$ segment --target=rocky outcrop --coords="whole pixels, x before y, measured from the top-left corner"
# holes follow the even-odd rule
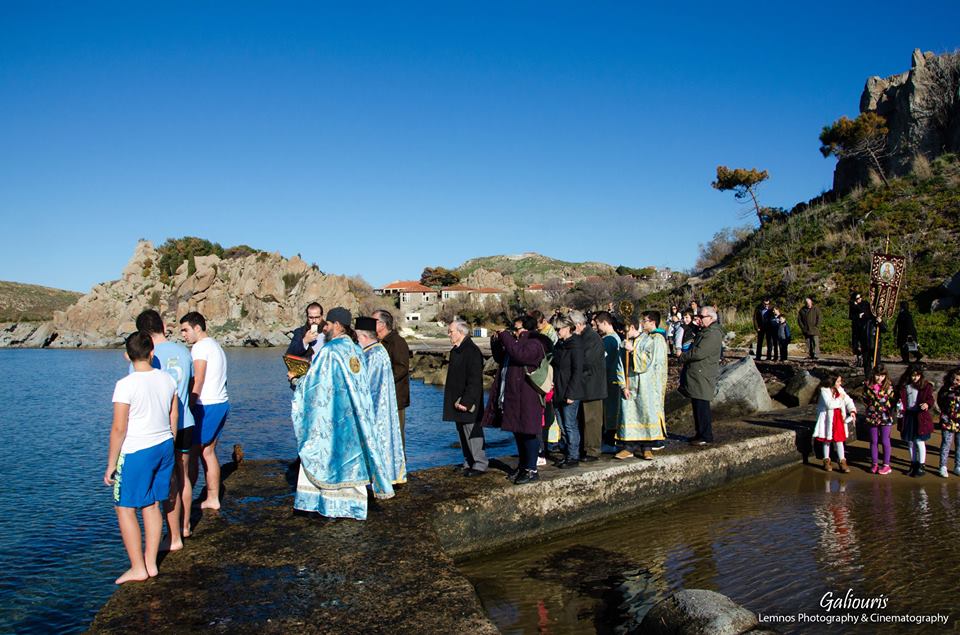
[[[937,298],[932,301],[931,306],[931,311],[940,311],[955,307],[960,306],[960,272],[957,272],[943,283],[936,291]]]
[[[889,129],[886,154],[883,165],[888,177],[904,175],[912,171],[914,158],[921,155],[931,159],[943,153],[960,151],[960,57],[960,53],[937,55],[917,49],[913,52],[911,70],[885,78],[872,77],[867,80],[860,102],[860,112],[875,112],[885,118]],[[834,176],[834,192],[843,196],[855,187],[870,184],[870,160],[847,158],[838,162]]]
[[[314,299],[328,308],[339,305],[357,312],[359,304],[345,277],[324,274],[298,257],[287,259],[276,253],[260,252],[243,257],[222,259],[214,255],[195,257],[195,272],[185,261],[166,282],[162,281],[158,265],[159,255],[150,242],[140,241],[119,280],[100,284],[64,311],[56,312],[52,321],[39,326],[26,337],[22,326],[16,328],[9,338],[0,338],[0,344],[20,346],[83,347],[108,347],[120,345],[124,337],[135,329],[135,317],[143,308],[156,308],[172,330],[180,316],[196,309],[206,317],[210,333],[226,346],[280,346],[289,343],[288,332],[301,323],[305,306]]]
[[[491,288],[509,290],[513,290],[517,286],[513,278],[505,276],[501,272],[488,270],[481,267],[471,273],[460,283],[470,287],[479,288]]]

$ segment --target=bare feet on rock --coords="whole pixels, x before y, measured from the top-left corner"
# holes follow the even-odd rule
[[[206,509],[219,510],[221,506],[219,499],[205,499],[201,504],[201,509]]]
[[[171,539],[170,535],[166,535],[163,539],[160,544],[159,551],[164,552],[171,552],[178,551],[183,549],[183,543],[181,539],[174,541]]]
[[[120,585],[130,582],[139,582],[147,580],[150,576],[148,572],[145,568],[136,568],[138,569],[131,568],[115,580],[115,584]]]

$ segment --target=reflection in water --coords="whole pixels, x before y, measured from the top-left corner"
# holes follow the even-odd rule
[[[715,589],[754,611],[769,615],[823,614],[819,601],[826,592],[842,598],[849,588],[855,597],[888,597],[886,615],[951,612],[955,603],[953,590],[960,581],[960,550],[955,541],[959,478],[943,481],[852,475],[829,475],[802,465],[671,505],[642,512],[607,525],[493,557],[464,563],[461,567],[474,584],[490,616],[504,633],[623,633],[637,624],[653,604],[680,588]],[[832,632],[904,632],[903,624],[835,625]],[[780,632],[811,632],[811,624],[776,624]],[[831,632],[830,627],[820,624],[817,632]]]

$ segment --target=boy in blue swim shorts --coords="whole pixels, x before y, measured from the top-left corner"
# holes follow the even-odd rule
[[[160,504],[170,498],[174,458],[174,435],[177,429],[178,415],[176,384],[170,375],[152,367],[153,343],[149,334],[139,330],[126,339],[126,353],[135,371],[117,382],[113,397],[113,418],[104,483],[113,487],[114,501],[120,531],[130,562],[130,569],[115,580],[116,584],[145,580],[158,574],[157,557],[160,545],[163,521]],[[141,510],[145,536],[143,545],[136,510]]]
[[[186,343],[191,345],[191,355],[193,362],[193,383],[190,396],[190,409],[193,415],[195,424],[193,443],[199,449],[200,461],[203,465],[206,485],[206,493],[200,509],[220,510],[220,467],[216,452],[216,444],[230,410],[227,391],[227,361],[223,350],[217,342],[206,334],[206,322],[203,315],[194,311],[183,316],[180,321],[181,334]],[[195,483],[196,473],[191,475],[191,481]]]

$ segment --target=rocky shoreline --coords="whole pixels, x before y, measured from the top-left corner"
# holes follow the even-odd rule
[[[724,442],[702,451],[672,439],[658,461],[615,462],[608,454],[601,461],[569,470],[543,469],[541,482],[516,488],[498,475],[510,468],[513,460],[491,462],[492,475],[466,480],[445,466],[413,473],[396,498],[375,503],[368,521],[331,521],[292,512],[292,495],[297,465],[286,461],[262,461],[226,466],[224,508],[217,513],[195,509],[197,527],[185,550],[167,555],[161,563],[161,575],[145,583],[120,587],[90,625],[91,633],[127,632],[147,628],[155,632],[193,631],[341,633],[345,632],[496,633],[471,584],[457,567],[457,559],[567,531],[662,501],[692,494],[798,461],[797,433],[812,415],[808,408],[751,417],[751,423],[731,420],[717,424]],[[692,425],[671,423],[672,434],[692,434]]]

